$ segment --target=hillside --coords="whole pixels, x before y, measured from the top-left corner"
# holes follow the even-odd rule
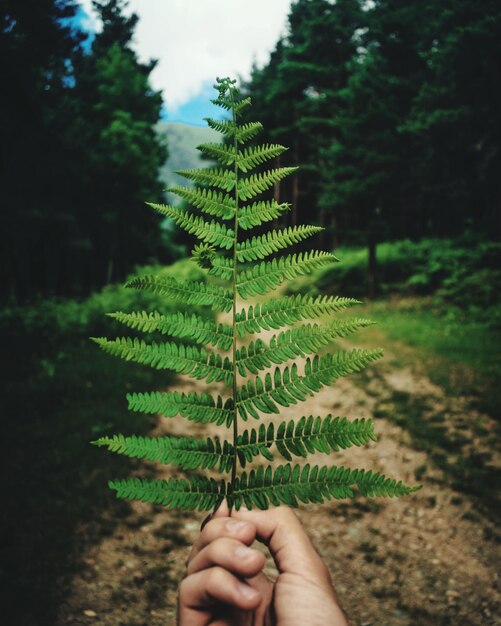
[[[196,149],[199,144],[220,141],[220,134],[208,127],[194,126],[177,122],[164,122],[157,124],[157,131],[161,136],[166,138],[169,155],[167,160],[160,172],[160,176],[166,187],[178,184],[186,185],[190,182],[174,173],[177,170],[201,167],[202,161],[200,154]],[[167,201],[174,205],[179,202],[179,197],[167,193]]]

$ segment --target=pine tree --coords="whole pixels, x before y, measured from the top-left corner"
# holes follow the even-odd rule
[[[265,415],[280,415],[281,409],[296,405],[339,378],[362,369],[382,355],[381,350],[338,350],[318,355],[317,351],[371,323],[363,318],[331,319],[334,313],[357,304],[356,300],[338,297],[283,296],[238,308],[237,298],[244,302],[277,289],[284,281],[337,261],[333,254],[315,251],[269,258],[276,253],[317,233],[319,227],[303,226],[272,230],[251,237],[247,232],[270,221],[289,209],[289,205],[256,198],[296,169],[292,167],[265,169],[259,167],[287,150],[279,144],[265,144],[252,147],[247,144],[263,128],[259,122],[238,123],[242,111],[250,105],[250,98],[241,97],[235,81],[226,78],[217,80],[218,97],[212,101],[231,114],[226,121],[207,120],[209,125],[224,134],[226,143],[200,145],[202,153],[218,161],[219,167],[179,172],[201,186],[197,188],[178,187],[171,190],[190,202],[194,211],[153,203],[149,206],[201,240],[192,252],[196,262],[219,281],[209,284],[151,276],[134,278],[126,286],[151,291],[231,315],[231,323],[218,323],[193,314],[180,313],[165,315],[155,312],[115,312],[112,317],[134,330],[190,340],[188,344],[169,341],[149,343],[138,338],[94,339],[102,349],[113,355],[159,369],[170,369],[199,380],[224,382],[228,392],[226,396],[203,393],[133,393],[128,395],[129,409],[149,414],[179,415],[196,422],[215,423],[232,430],[232,439],[181,437],[149,438],[119,435],[99,438],[95,443],[117,453],[194,470],[211,470],[230,474],[229,481],[199,474],[189,479],[143,480],[138,478],[112,481],[109,485],[119,496],[174,507],[203,510],[212,509],[226,499],[230,507],[266,508],[270,505],[321,502],[327,499],[352,497],[356,491],[367,496],[402,496],[417,489],[372,471],[344,467],[290,464],[294,457],[306,458],[309,453],[327,454],[338,449],[364,445],[375,438],[373,421],[333,416],[312,416],[241,430],[241,425]],[[271,462],[278,454],[289,463],[245,469],[248,464],[263,457]],[[261,330],[277,330],[268,342],[260,337]],[[289,362],[304,357],[304,366]],[[329,320],[322,323],[313,323],[320,318]]]

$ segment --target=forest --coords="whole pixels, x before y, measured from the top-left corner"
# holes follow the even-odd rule
[[[261,143],[279,143],[290,148],[272,161],[275,168],[300,166],[296,173],[275,183],[265,197],[291,206],[273,225],[281,228],[307,223],[324,228],[313,239],[316,248],[334,253],[340,262],[291,281],[283,295],[340,295],[361,300],[357,313],[377,323],[342,344],[385,349],[385,359],[327,390],[308,411],[329,407],[339,415],[361,414],[374,419],[381,442],[339,454],[344,463],[358,462],[424,485],[418,493],[398,501],[353,499],[298,512],[329,568],[343,603],[355,626],[494,625],[501,606],[496,570],[500,547],[501,403],[499,392],[501,329],[501,5],[493,0],[292,0],[284,32],[264,64],[253,66],[249,77],[239,81],[243,94],[253,99],[243,122],[262,121]],[[2,400],[3,470],[0,528],[5,546],[0,564],[0,593],[6,624],[39,626],[99,623],[109,626],[175,623],[176,590],[184,573],[184,561],[204,516],[164,510],[161,506],[119,502],[106,488],[107,481],[121,475],[148,477],[170,475],[157,464],[111,457],[88,443],[113,433],[180,436],[186,427],[182,419],[126,412],[125,393],[145,389],[197,392],[200,381],[111,359],[88,340],[92,336],[111,335],[120,328],[107,312],[146,310],[197,313],[197,307],[122,287],[124,281],[145,274],[206,281],[208,276],[188,255],[196,240],[144,204],[175,201],[166,188],[179,184],[174,170],[209,165],[192,152],[191,143],[220,140],[215,131],[161,122],[166,102],[150,81],[158,60],[140,61],[133,42],[139,17],[128,11],[128,0],[94,0],[103,29],[93,33],[85,27],[77,0],[0,0],[0,50],[5,78],[1,96],[0,241],[0,392]],[[206,435],[203,424],[192,424],[192,435]]]

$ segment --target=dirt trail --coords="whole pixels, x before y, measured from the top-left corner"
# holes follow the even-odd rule
[[[409,483],[422,482],[423,489],[411,497],[394,500],[386,499],[338,501],[299,510],[299,515],[330,570],[340,598],[354,626],[441,626],[461,624],[465,626],[488,626],[501,623],[500,613],[501,601],[497,568],[500,561],[499,536],[493,523],[479,511],[476,501],[450,488],[449,480],[426,453],[415,449],[408,431],[382,416],[394,406],[395,397],[406,396],[412,405],[440,414],[441,428],[450,433],[461,432],[462,453],[481,452],[485,447],[484,441],[469,424],[481,424],[484,434],[494,430],[493,420],[471,412],[466,398],[449,398],[428,380],[408,369],[396,369],[391,366],[391,354],[362,379],[360,374],[343,379],[292,410],[283,411],[282,418],[331,414],[352,417],[376,417],[377,443],[339,453],[330,457],[319,455],[314,462],[344,464],[378,470]],[[61,610],[57,626],[95,623],[110,626],[161,626],[175,624],[175,604],[177,587],[184,574],[184,565],[190,546],[197,534],[203,514],[171,511],[139,502],[126,507],[112,534],[88,549],[81,572],[73,581],[71,593]],[[160,418],[153,434],[208,434],[208,427],[177,419]],[[170,475],[169,468],[144,463],[137,466],[136,475],[163,477]],[[180,377],[175,388],[181,391],[207,389],[206,385]],[[499,457],[491,457],[489,463],[499,465]],[[267,568],[272,575],[273,567],[270,562]]]

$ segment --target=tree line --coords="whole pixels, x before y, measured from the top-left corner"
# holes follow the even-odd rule
[[[408,237],[416,239],[426,236],[459,236],[467,232],[498,239],[501,234],[500,210],[501,190],[501,4],[492,0],[313,0],[299,0],[293,3],[289,14],[287,35],[278,41],[266,65],[254,68],[246,89],[254,103],[252,114],[265,124],[266,139],[292,147],[276,164],[280,166],[303,164],[292,182],[285,182],[273,192],[293,205],[288,222],[314,221],[326,227],[322,245],[333,247],[340,243],[368,243],[373,253],[376,241]]]
[[[122,278],[133,266],[161,253],[161,236],[157,219],[144,206],[144,200],[158,198],[162,190],[157,171],[167,157],[166,146],[161,144],[155,130],[162,106],[162,95],[151,88],[149,77],[156,61],[141,64],[131,46],[137,15],[124,15],[125,0],[95,0],[94,6],[102,22],[102,30],[93,37],[81,27],[81,10],[75,0],[0,0],[0,52],[3,63],[3,92],[0,103],[1,135],[0,203],[2,214],[0,249],[1,295],[23,300],[45,295],[84,294],[108,282]]]
[[[288,223],[311,222],[325,226],[319,245],[330,249],[341,243],[368,244],[374,263],[376,242],[406,237],[457,236],[467,233],[490,239],[500,239],[501,161],[501,5],[493,0],[297,0],[291,4],[287,34],[279,40],[264,67],[255,67],[244,89],[253,97],[252,115],[266,126],[262,139],[291,146],[275,165],[302,164],[298,173],[274,188],[275,197],[292,204]],[[138,16],[125,14],[126,0],[94,0],[103,25],[101,32],[91,36],[82,28],[78,3],[74,0],[0,0],[0,52],[5,73],[0,106],[0,205],[3,217],[0,238],[0,296],[28,299],[43,295],[82,295],[108,282],[119,280],[137,263],[170,260],[157,217],[144,208],[144,200],[160,198],[159,167],[165,162],[167,150],[154,130],[162,107],[161,94],[153,90],[148,79],[156,62],[141,63],[130,46]]]

